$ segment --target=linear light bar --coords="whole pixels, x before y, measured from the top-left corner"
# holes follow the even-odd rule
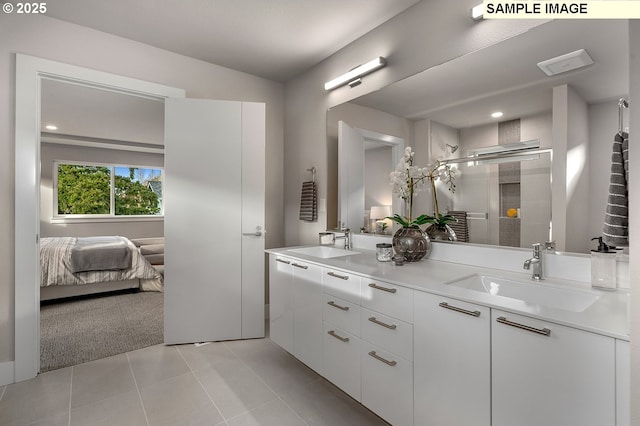
[[[349,83],[360,78],[385,66],[387,60],[383,57],[379,57],[359,66],[348,72],[330,81],[326,82],[324,86],[325,90],[332,90]]]

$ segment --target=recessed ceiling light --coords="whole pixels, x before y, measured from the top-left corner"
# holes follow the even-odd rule
[[[492,113],[491,112],[491,117],[494,118],[499,118],[503,116],[503,112],[497,111]]]
[[[45,126],[45,128],[48,130],[56,130],[59,128],[55,125],[50,124]]]

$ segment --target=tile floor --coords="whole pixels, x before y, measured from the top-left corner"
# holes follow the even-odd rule
[[[193,345],[167,346],[159,345],[42,374],[33,380],[0,387],[0,426],[86,426],[111,425],[128,426],[271,425],[277,426],[300,425],[387,425],[383,421],[287,353],[269,339],[211,343],[197,347]]]

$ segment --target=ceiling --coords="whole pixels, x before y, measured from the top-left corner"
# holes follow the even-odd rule
[[[499,121],[528,116],[552,109],[552,87],[568,83],[590,104],[614,99],[628,95],[629,88],[628,33],[628,20],[554,20],[505,41],[432,68],[352,101],[358,104],[414,120],[428,118],[455,128],[465,128],[487,123],[491,120],[489,113],[502,110],[505,114]],[[548,77],[537,67],[536,63],[584,48],[595,62],[585,68]]]
[[[56,0],[47,4],[48,16],[102,31],[215,64],[280,82],[284,82],[312,67],[389,19],[415,4],[421,0],[134,0]]]

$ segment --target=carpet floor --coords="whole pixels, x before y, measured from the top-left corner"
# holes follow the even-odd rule
[[[73,300],[41,306],[40,317],[41,372],[49,371],[154,345],[163,342],[163,293],[155,292],[137,292]]]

